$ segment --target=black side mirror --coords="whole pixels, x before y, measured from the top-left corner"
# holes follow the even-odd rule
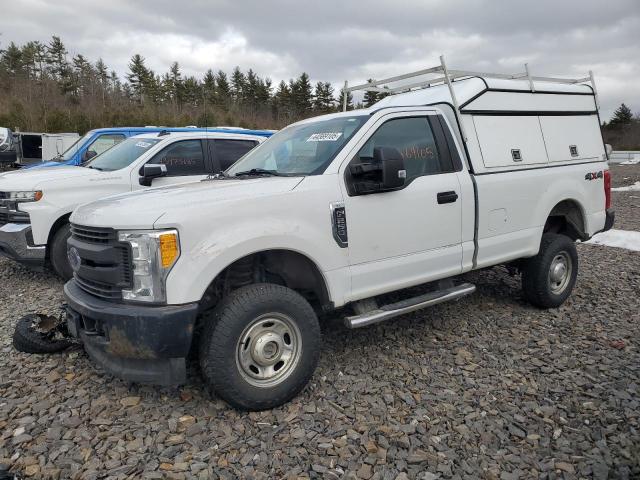
[[[404,164],[404,160],[401,154],[396,148],[388,147],[375,147],[373,153],[374,163],[380,165],[382,176],[382,189],[395,189],[403,186],[406,179],[406,172]]]
[[[84,163],[88,161],[94,157],[98,155],[97,154],[95,151],[91,150],[87,150],[83,153],[82,158],[82,162]]]
[[[161,177],[166,176],[167,172],[167,167],[163,164],[146,164],[142,167],[141,176],[139,180],[140,185],[145,186],[151,186],[153,179]]]

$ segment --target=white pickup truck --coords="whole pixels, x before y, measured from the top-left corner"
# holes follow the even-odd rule
[[[62,166],[54,168],[20,170],[0,175],[0,253],[26,265],[40,267],[49,262],[55,271],[65,280],[71,279],[72,273],[68,258],[66,242],[70,235],[69,216],[77,205],[110,195],[155,186],[168,185],[201,179],[227,168],[245,153],[270,136],[271,132],[254,132],[255,134],[209,132],[174,132],[162,131],[132,137],[123,141],[82,166]]]
[[[81,339],[88,354],[109,372],[132,381],[170,385],[185,381],[185,359],[191,349],[197,350],[204,380],[227,402],[241,409],[263,409],[279,405],[296,395],[309,382],[318,361],[321,342],[318,313],[336,310],[350,328],[360,327],[474,292],[474,285],[456,280],[462,273],[506,263],[520,269],[525,297],[540,308],[557,307],[567,299],[577,279],[578,258],[574,244],[612,226],[607,158],[599,127],[596,95],[587,81],[538,79],[534,77],[511,80],[496,75],[472,76],[465,72],[447,72],[443,64],[444,83],[389,96],[371,108],[311,118],[285,128],[214,179],[165,188],[156,188],[81,205],[71,216],[72,236],[68,243],[75,277],[64,286],[70,332]],[[420,284],[432,286],[428,293],[383,305],[385,294]],[[395,93],[376,82],[363,87]]]

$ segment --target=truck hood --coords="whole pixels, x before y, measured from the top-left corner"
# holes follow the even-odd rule
[[[87,168],[72,166],[61,166],[56,168],[50,168],[24,169],[5,173],[0,176],[0,191],[9,191],[32,190],[46,187],[47,182],[59,180],[67,180],[81,177],[100,176],[100,171]]]
[[[273,195],[293,190],[305,177],[261,177],[239,180],[211,180],[149,189],[107,197],[91,203],[80,205],[71,216],[71,222],[86,226],[143,229],[153,228],[158,219],[166,214],[176,213],[179,218],[186,208],[201,212],[227,208],[231,203],[245,199],[259,202],[261,197]]]

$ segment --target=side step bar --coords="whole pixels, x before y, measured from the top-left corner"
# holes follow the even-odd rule
[[[429,293],[391,304],[376,309],[359,315],[347,317],[343,321],[348,328],[358,328],[366,326],[393,318],[397,316],[451,300],[456,300],[474,292],[476,288],[474,284],[464,283],[459,285]]]

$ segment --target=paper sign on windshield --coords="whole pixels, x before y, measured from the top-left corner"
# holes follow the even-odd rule
[[[329,132],[325,133],[316,133],[311,135],[306,141],[309,142],[332,141],[335,141],[339,139],[342,134],[341,132]]]
[[[139,147],[143,148],[147,148],[153,144],[146,142],[140,141],[136,143],[136,146]]]

